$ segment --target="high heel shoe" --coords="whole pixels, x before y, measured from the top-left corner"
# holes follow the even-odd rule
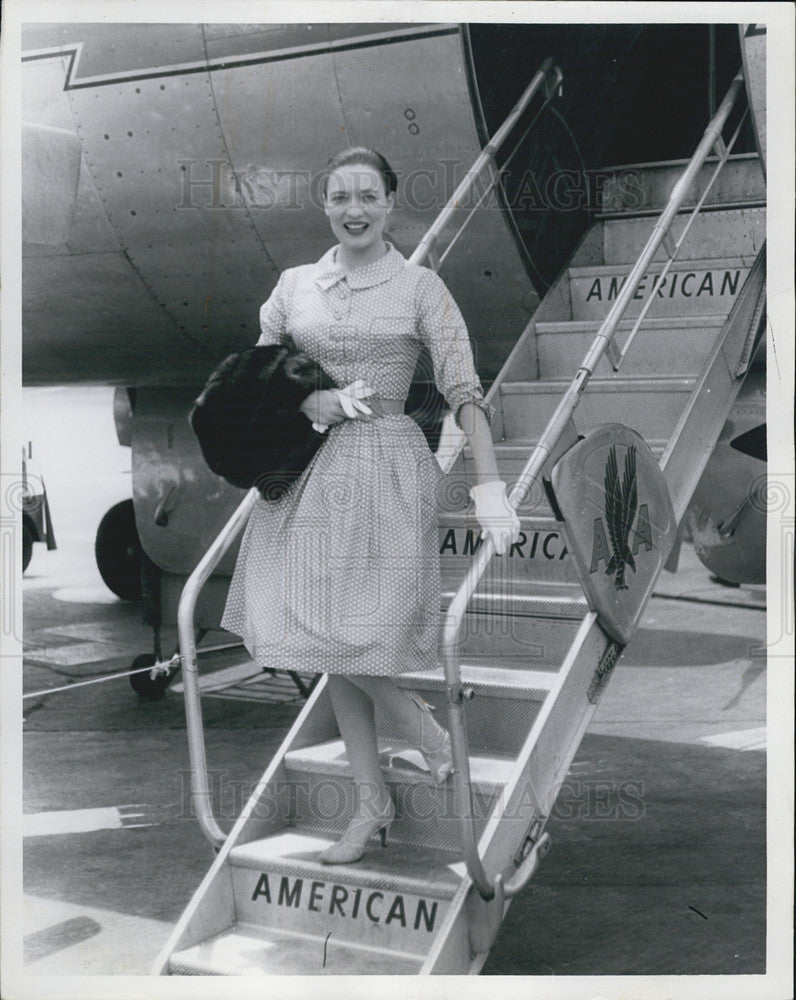
[[[365,853],[369,839],[378,832],[380,834],[382,847],[386,847],[388,830],[394,820],[396,812],[394,804],[390,798],[386,811],[371,817],[353,817],[341,838],[318,855],[318,860],[323,864],[349,864],[360,860]]]
[[[436,722],[431,712],[432,707],[413,691],[405,692],[420,710],[420,736],[419,749],[436,784],[441,785],[447,781],[453,772],[453,760],[450,734]],[[430,747],[427,743],[427,736],[433,733],[433,737],[436,747]]]

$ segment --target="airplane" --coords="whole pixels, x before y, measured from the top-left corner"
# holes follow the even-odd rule
[[[474,213],[467,235],[440,271],[465,316],[484,385],[495,380],[520,334],[583,240],[616,174],[605,166],[685,161],[742,61],[755,114],[742,131],[734,156],[744,171],[734,198],[747,212],[764,208],[765,106],[755,45],[766,36],[731,24],[439,24],[386,22],[321,24],[24,24],[22,30],[23,384],[101,384],[115,385],[114,415],[119,442],[132,448],[133,497],[108,511],[97,530],[97,564],[108,587],[125,599],[159,591],[155,622],[172,617],[182,584],[241,498],[206,468],[185,417],[208,374],[224,356],[256,341],[258,310],[284,268],[316,259],[330,244],[317,183],[329,154],[352,144],[378,147],[400,174],[400,200],[387,235],[408,256],[538,66],[552,52],[564,75],[563,90],[525,129],[488,209]],[[764,345],[730,413],[686,519],[698,555],[717,578],[732,584],[764,582],[765,516],[752,494],[766,472]],[[433,444],[439,439],[440,400],[429,406],[428,367],[421,362],[409,403]],[[233,563],[234,549],[223,560],[202,615],[215,622]],[[631,199],[639,179],[630,168],[619,175]]]
[[[621,378],[602,357],[581,408],[552,445],[547,498],[520,512],[527,532],[499,559],[461,636],[468,661],[459,668],[453,596],[444,624],[443,671],[420,672],[419,691],[446,703],[457,763],[452,789],[422,821],[407,805],[423,778],[389,758],[407,853],[390,873],[377,867],[321,880],[312,847],[330,833],[293,795],[286,822],[263,809],[286,783],[348,775],[324,680],[320,679],[229,835],[219,829],[208,790],[191,630],[217,626],[236,550],[226,551],[181,636],[194,808],[216,858],[156,963],[157,974],[375,970],[420,974],[479,971],[497,935],[506,905],[527,883],[550,844],[543,825],[612,671],[636,627],[662,562],[686,531],[709,570],[728,583],[763,582],[765,382],[761,312],[765,286],[765,30],[760,24],[294,24],[29,24],[23,29],[23,374],[26,385],[98,382],[114,385],[117,436],[132,449],[133,497],[104,516],[96,543],[99,571],[117,594],[144,599],[155,631],[174,616],[183,585],[243,497],[206,469],[186,417],[208,374],[226,354],[255,342],[258,310],[284,268],[316,259],[330,243],[318,189],[327,156],[351,144],[379,148],[400,174],[400,199],[387,236],[402,253],[411,254],[540,66],[545,85],[486,177],[499,177],[439,269],[466,318],[480,375],[502,393],[495,431],[503,470],[518,469],[578,365],[578,347],[629,289],[628,313],[651,310]],[[674,267],[651,255],[638,285],[626,277],[713,116],[724,107],[738,140],[729,154],[719,131],[713,157],[696,165],[702,179],[717,163],[726,169],[694,227],[693,244]],[[439,530],[447,568],[483,572],[491,554],[455,510]],[[447,422],[421,358],[409,407],[442,458]],[[586,473],[595,431],[611,454]],[[146,672],[139,695],[163,694],[163,679]],[[686,239],[680,205],[666,239]],[[734,118],[735,97],[743,92],[752,114]],[[473,697],[471,743],[464,728],[464,703]],[[473,789],[487,802],[474,811]]]

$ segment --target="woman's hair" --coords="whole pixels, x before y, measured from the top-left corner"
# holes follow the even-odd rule
[[[366,147],[349,147],[329,159],[321,189],[323,197],[326,197],[329,176],[340,167],[354,165],[364,165],[372,168],[381,176],[387,196],[397,190],[397,176],[384,156],[376,151]]]

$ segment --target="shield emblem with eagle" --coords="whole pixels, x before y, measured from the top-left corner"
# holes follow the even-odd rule
[[[674,542],[677,528],[668,488],[655,456],[641,436],[631,429],[619,424],[608,424],[594,429],[564,454],[552,470],[551,485],[567,544],[590,607],[597,612],[600,624],[609,636],[624,645],[633,634],[652,588]]]
[[[624,473],[621,485],[619,480],[616,447],[612,445],[609,452],[605,470],[605,514],[612,546],[613,553],[606,567],[606,573],[615,575],[615,586],[617,590],[625,590],[629,588],[625,580],[625,570],[627,566],[635,572],[636,566],[633,553],[629,544],[630,531],[636,520],[638,505],[638,497],[636,463],[636,445],[632,444],[625,450]]]

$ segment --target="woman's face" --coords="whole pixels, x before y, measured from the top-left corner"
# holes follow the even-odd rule
[[[350,164],[339,167],[329,176],[325,202],[325,211],[330,220],[331,228],[342,247],[358,253],[365,252],[382,244],[382,235],[387,218],[394,205],[394,193],[386,194],[382,176],[376,169],[364,164]]]

